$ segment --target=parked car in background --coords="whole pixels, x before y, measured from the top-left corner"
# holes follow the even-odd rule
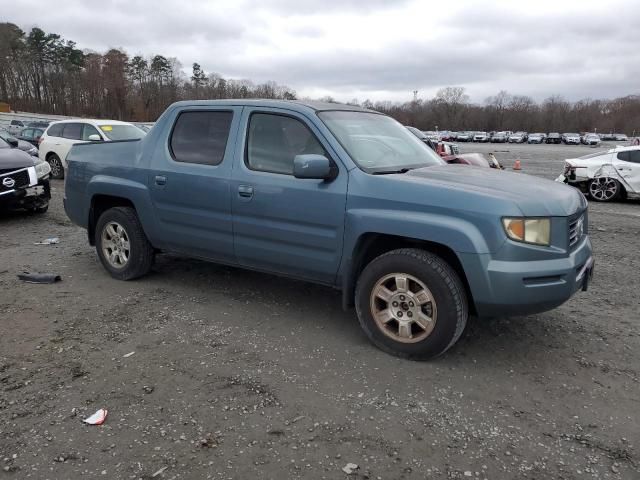
[[[592,146],[596,146],[600,144],[601,143],[601,139],[600,138],[597,134],[593,133],[588,133],[583,136],[582,143],[586,145]]]
[[[422,141],[433,150],[441,156],[457,154],[459,151],[458,147],[455,143],[440,141],[434,141],[430,138],[422,131],[415,127],[407,126],[405,127],[418,138]]]
[[[471,142],[473,138],[473,132],[466,131],[464,132],[459,132],[456,138],[457,143],[458,142]]]
[[[13,148],[17,148],[33,156],[38,156],[38,149],[30,143],[20,139],[10,134],[6,129],[0,128],[0,138]]]
[[[562,142],[568,145],[571,144],[578,145],[582,142],[580,140],[580,135],[577,133],[564,133],[562,136]]]
[[[150,131],[154,124],[155,123],[149,122],[137,122],[133,124],[135,125],[135,126],[141,129],[147,133]]]
[[[548,144],[558,144],[562,143],[562,138],[560,134],[560,133],[555,132],[551,132],[546,136],[545,143]]]
[[[46,121],[41,120],[37,121],[34,121],[30,122],[25,126],[35,128],[45,129],[53,122],[51,121]]]
[[[415,127],[409,126],[405,126],[409,131],[428,146],[434,151],[436,151],[437,142],[434,142],[426,133]]]
[[[600,135],[602,141],[613,141],[614,139],[614,134],[612,133],[604,133]]]
[[[10,134],[14,136],[18,134],[26,125],[23,121],[14,119],[10,121],[10,123],[6,129]]]
[[[474,142],[484,143],[488,142],[490,138],[486,132],[475,132],[473,139]]]
[[[615,200],[619,198],[640,197],[640,146],[631,146],[629,147],[619,147],[586,155],[578,158],[568,159],[565,162],[564,172],[555,180],[575,186],[596,201],[606,202]]]
[[[489,168],[503,169],[493,154],[489,154],[489,158],[481,153],[466,153],[464,154],[455,154],[443,156],[443,159],[449,164],[458,164]]]
[[[618,134],[620,133],[612,135],[614,136],[613,140],[616,141],[620,141],[627,142],[629,139],[627,135],[625,134]]]
[[[508,137],[506,133],[507,132],[497,132],[493,134],[493,135],[490,139],[491,143],[505,143],[508,141]]]
[[[146,135],[144,131],[130,123],[112,120],[84,120],[73,119],[52,123],[47,129],[40,139],[39,155],[40,159],[49,163],[52,177],[58,179],[64,178],[64,173],[66,166],[66,157],[73,144],[83,142],[106,142],[120,140],[137,140],[142,138]]]
[[[516,132],[508,137],[508,142],[511,143],[523,143],[526,141],[527,137],[525,133],[526,132]]]
[[[179,101],[169,107],[152,133],[140,141],[74,144],[69,153],[64,208],[72,222],[86,229],[103,267],[114,279],[132,280],[150,272],[157,251],[175,252],[211,261],[327,285],[341,290],[344,307],[354,305],[362,328],[372,343],[386,352],[406,358],[425,359],[442,354],[459,340],[471,311],[477,317],[531,314],[555,308],[589,285],[594,263],[588,231],[587,203],[582,193],[534,176],[447,164],[413,134],[389,116],[350,105],[296,101],[260,100]],[[585,227],[572,230],[576,222]]]
[[[35,213],[43,213],[47,211],[50,197],[49,180],[50,167],[47,163],[17,148],[13,148],[0,137],[0,210],[25,209]]]
[[[40,139],[46,128],[38,127],[28,127],[19,132],[17,136],[18,139],[23,141],[28,142],[34,146],[34,147],[38,148]]]
[[[542,144],[545,138],[544,134],[540,133],[532,133],[534,134],[529,134],[527,139],[527,143],[532,144]]]

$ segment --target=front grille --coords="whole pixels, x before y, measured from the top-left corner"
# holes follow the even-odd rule
[[[0,171],[0,193],[10,191],[15,189],[27,187],[30,183],[30,179],[29,174],[27,169],[23,169],[21,170],[4,170]]]
[[[570,220],[568,232],[569,238],[569,247],[574,246],[580,239],[584,233],[584,215],[582,215],[577,218],[571,221]]]

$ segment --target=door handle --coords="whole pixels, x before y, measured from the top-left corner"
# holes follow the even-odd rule
[[[239,185],[238,188],[238,193],[240,197],[249,198],[253,197],[253,191],[254,193],[253,187],[249,185]]]
[[[166,176],[158,175],[156,176],[155,177],[155,184],[161,186],[167,185],[166,184],[167,180]]]

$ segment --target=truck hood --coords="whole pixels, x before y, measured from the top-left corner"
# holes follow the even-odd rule
[[[0,148],[0,170],[9,169],[16,169],[28,167],[35,165],[34,157],[17,148]]]
[[[404,174],[391,175],[401,181],[411,181],[458,190],[460,195],[464,196],[466,192],[473,192],[479,195],[512,203],[526,216],[570,216],[586,205],[581,194],[574,188],[560,183],[520,173],[513,173],[486,168],[463,165],[443,165],[412,170]]]

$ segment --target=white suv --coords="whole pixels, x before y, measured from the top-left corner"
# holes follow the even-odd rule
[[[73,144],[94,141],[109,141],[139,139],[145,136],[144,131],[130,123],[112,120],[85,120],[73,119],[52,123],[40,138],[39,149],[39,158],[49,163],[52,177],[59,179],[64,178],[64,173],[66,166],[66,157]]]

